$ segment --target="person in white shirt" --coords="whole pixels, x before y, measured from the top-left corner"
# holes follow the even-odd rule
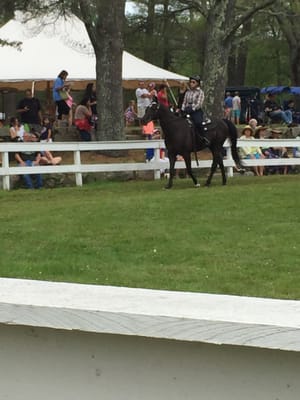
[[[144,116],[146,108],[150,105],[152,96],[148,90],[145,86],[145,82],[140,80],[138,88],[136,89],[137,107],[137,115],[139,119],[140,119]]]
[[[240,124],[241,105],[241,99],[239,95],[239,92],[236,91],[232,100],[233,105],[232,110],[232,114],[233,122],[238,125]]]

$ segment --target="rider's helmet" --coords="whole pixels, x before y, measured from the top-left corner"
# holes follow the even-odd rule
[[[197,82],[198,84],[199,85],[201,81],[201,79],[199,75],[194,75],[189,78],[190,81],[193,80]]]

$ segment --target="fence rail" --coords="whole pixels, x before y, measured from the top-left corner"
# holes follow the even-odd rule
[[[2,157],[2,165],[0,168],[0,177],[2,177],[2,186],[4,190],[10,190],[10,177],[14,175],[33,174],[41,173],[42,174],[71,173],[75,174],[76,186],[82,186],[83,183],[82,174],[100,172],[139,171],[153,171],[154,179],[160,179],[160,170],[169,166],[165,162],[161,162],[159,157],[160,149],[165,147],[163,140],[153,140],[149,141],[141,140],[131,141],[90,142],[86,143],[80,142],[33,143],[0,143],[0,153]],[[23,167],[11,165],[9,158],[9,154],[28,150],[44,151],[44,150],[64,152],[73,152],[73,163],[53,166],[45,166]],[[150,148],[154,150],[154,162],[137,162],[119,163],[121,162],[93,164],[82,163],[81,152],[94,151],[137,150],[145,150]],[[300,147],[300,139],[258,139],[252,141],[238,140],[237,147],[247,146],[271,147],[285,147],[290,149],[296,147]],[[300,165],[300,158],[291,157],[280,159],[243,160],[243,164],[247,167],[255,165],[275,166],[294,165]],[[234,163],[231,153],[230,142],[227,141],[223,144],[226,151],[226,156],[224,160],[224,164],[227,169],[227,176],[233,176],[233,171]],[[209,168],[211,165],[211,160],[199,160],[199,166],[196,161],[192,161],[192,168]],[[185,168],[184,162],[176,162],[176,168]]]

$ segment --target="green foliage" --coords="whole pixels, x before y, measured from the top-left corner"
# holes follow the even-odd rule
[[[217,177],[213,188],[193,188],[190,180],[176,180],[174,189],[168,191],[162,190],[163,181],[147,182],[135,181],[118,183],[104,182],[78,188],[32,191],[20,190],[0,193],[1,214],[0,219],[1,245],[0,273],[2,277],[13,277],[137,287],[282,298],[300,299],[299,234],[299,223],[298,202],[300,191],[299,176],[258,177],[231,178],[227,187],[221,186]]]

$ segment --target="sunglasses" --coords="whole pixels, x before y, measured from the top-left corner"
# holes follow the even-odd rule
[[[192,81],[189,82],[192,84],[197,84],[197,82],[192,80]]]

